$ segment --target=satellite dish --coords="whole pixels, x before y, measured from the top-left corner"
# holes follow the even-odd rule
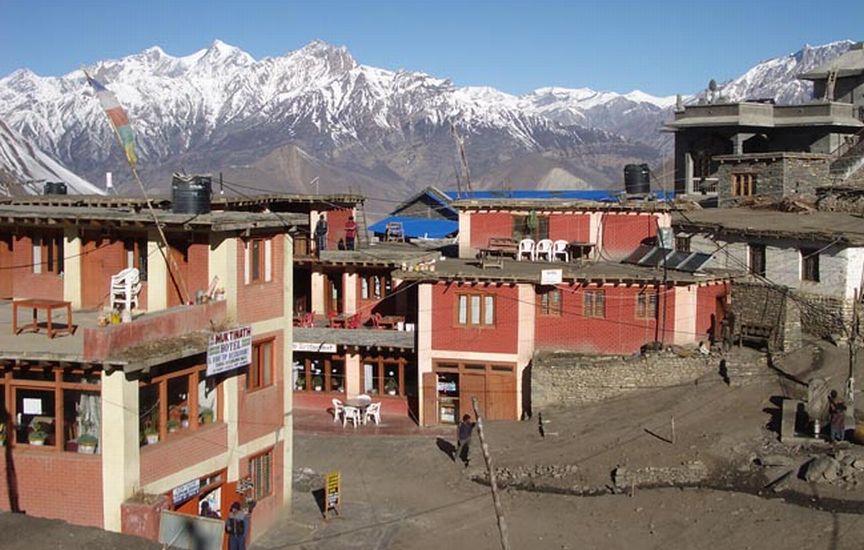
[[[708,89],[713,92],[717,92],[717,84],[715,80],[711,78],[708,85]]]

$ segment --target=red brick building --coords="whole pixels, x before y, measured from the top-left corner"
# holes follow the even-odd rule
[[[582,201],[518,200],[501,198],[454,201],[460,213],[459,258],[436,262],[434,271],[393,274],[417,286],[417,364],[419,416],[424,425],[456,421],[462,414],[471,412],[471,397],[476,396],[487,419],[517,419],[530,408],[530,364],[536,350],[566,350],[594,354],[631,354],[652,343],[689,345],[707,339],[725,311],[730,286],[727,275],[662,269],[619,263],[645,244],[655,244],[658,229],[670,226],[670,214],[654,201],[628,205]],[[567,241],[571,261],[496,259],[486,262],[475,259],[477,255],[503,253],[490,248],[490,243],[508,238],[516,242],[525,237]]]
[[[0,206],[0,304],[0,409],[3,415],[5,460],[0,462],[0,508],[156,538],[159,508],[197,515],[204,500],[225,516],[231,503],[245,498],[257,501],[252,517],[252,535],[266,528],[291,498],[291,391],[285,377],[291,362],[292,240],[288,232],[307,225],[306,215],[221,211],[195,215],[156,211],[167,240],[167,248],[141,200],[115,198],[47,197],[4,201]],[[239,369],[208,376],[206,362],[208,337],[215,331],[239,326],[251,326],[252,363]],[[129,323],[101,327],[109,300],[111,276],[128,267],[138,268],[141,280],[138,308]],[[11,300],[35,300],[40,308],[56,300],[53,322],[58,328],[75,328],[72,334],[45,335],[45,312],[39,309],[38,332],[13,333],[13,314],[21,324],[29,323],[32,303],[15,305]],[[165,497],[146,514],[132,498],[137,492]],[[72,320],[66,320],[65,303],[72,309]],[[223,298],[205,302],[200,295]]]

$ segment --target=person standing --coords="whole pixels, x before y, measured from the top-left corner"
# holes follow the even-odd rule
[[[231,505],[228,518],[225,525],[225,531],[228,536],[228,550],[246,550],[247,514],[242,509],[239,502],[235,502]]]
[[[839,398],[836,390],[831,390],[828,401],[828,406],[830,429],[830,437],[832,442],[842,441],[845,437],[845,415],[846,407],[844,402]]]
[[[210,501],[204,500],[201,504],[200,512],[199,516],[215,519],[220,519],[220,516],[218,512],[210,507]]]
[[[357,225],[354,220],[353,216],[349,216],[345,224],[345,238],[346,250],[355,250],[355,242],[357,230]]]
[[[460,458],[466,468],[469,466],[470,458],[470,444],[472,437],[475,423],[471,422],[471,417],[469,414],[465,414],[462,419],[457,428],[457,437],[458,441],[456,451],[456,456]]]
[[[318,256],[320,257],[321,252],[326,249],[326,245],[328,229],[328,225],[323,214],[321,214],[317,223],[314,231]]]

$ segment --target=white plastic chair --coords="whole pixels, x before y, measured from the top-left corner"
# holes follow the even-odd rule
[[[372,397],[366,394],[359,394],[356,399],[359,401],[370,402],[372,401]]]
[[[141,289],[140,275],[138,268],[126,268],[111,277],[111,289],[110,306],[112,310],[121,306],[128,311],[138,307],[138,295]]]
[[[549,239],[541,239],[537,244],[535,248],[534,253],[533,260],[537,261],[541,259],[545,256],[547,262],[552,262],[552,255],[553,241]]]
[[[346,426],[348,421],[352,422],[354,428],[356,429],[358,425],[362,422],[360,409],[358,408],[346,405],[343,409],[343,413],[342,420],[343,428]]]
[[[533,239],[528,238],[520,240],[518,250],[517,256],[517,260],[521,260],[523,255],[527,255],[529,259],[533,261],[534,258],[535,242]]]
[[[553,244],[552,256],[553,260],[563,257],[564,262],[570,262],[569,243],[565,240],[555,240]]]
[[[364,417],[364,424],[366,424],[371,418],[377,426],[381,423],[381,402],[376,402],[378,403],[373,403],[367,407]]]
[[[344,412],[344,404],[339,399],[333,398],[332,401],[334,418],[333,419],[334,423],[338,421]]]

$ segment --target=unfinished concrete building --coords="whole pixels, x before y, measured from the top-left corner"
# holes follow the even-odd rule
[[[759,196],[777,199],[792,195],[813,195],[816,187],[834,183],[847,184],[862,175],[864,164],[864,78],[864,43],[856,43],[846,53],[816,70],[799,75],[799,79],[812,81],[814,86],[813,101],[799,105],[776,105],[770,97],[730,103],[717,99],[679,108],[665,129],[675,133],[675,189],[678,194],[716,196],[719,206],[731,206],[746,198]]]

